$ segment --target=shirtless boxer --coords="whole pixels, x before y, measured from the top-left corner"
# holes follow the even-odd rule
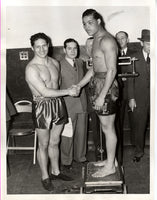
[[[39,145],[37,153],[37,157],[41,171],[42,176],[41,181],[44,188],[49,191],[53,191],[53,186],[51,180],[59,179],[70,181],[73,179],[61,173],[59,169],[59,150],[58,145],[60,141],[60,135],[62,131],[64,125],[67,121],[67,114],[65,105],[64,101],[62,97],[68,95],[74,96],[76,92],[75,88],[71,88],[63,90],[59,90],[60,68],[58,63],[55,59],[48,57],[49,39],[44,33],[38,33],[30,37],[32,49],[34,52],[34,58],[30,61],[26,67],[25,74],[25,78],[32,93],[33,97],[33,107],[34,105],[33,113],[35,122],[35,126],[37,133]],[[48,169],[48,158],[50,158],[51,169],[51,173],[49,176]]]
[[[115,115],[117,106],[116,101],[118,97],[119,90],[118,89],[118,85],[115,79],[116,73],[117,72],[116,67],[118,50],[116,42],[112,36],[105,29],[103,19],[101,15],[92,9],[87,9],[82,16],[83,25],[85,30],[89,36],[93,36],[94,38],[92,52],[93,68],[89,69],[84,77],[78,84],[78,90],[84,86],[89,82],[90,92],[90,97],[93,107],[99,118],[103,133],[104,133],[106,138],[106,142],[107,160],[94,164],[101,167],[91,176],[96,177],[104,177],[111,174],[115,173],[116,169],[115,168],[115,155],[117,140],[114,123],[115,121]]]

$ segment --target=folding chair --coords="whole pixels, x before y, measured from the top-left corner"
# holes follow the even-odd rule
[[[7,152],[8,154],[8,150],[16,151],[19,150],[33,150],[33,164],[37,163],[36,162],[36,151],[37,135],[35,130],[33,126],[32,115],[32,102],[31,102],[27,100],[23,100],[19,101],[14,104],[16,108],[18,114],[14,117],[13,122],[8,134],[7,148]],[[23,145],[19,146],[16,146],[15,142],[15,138],[18,137],[23,138],[30,135],[34,135],[34,145],[32,146],[27,146]],[[12,138],[12,146],[10,143],[10,138]]]

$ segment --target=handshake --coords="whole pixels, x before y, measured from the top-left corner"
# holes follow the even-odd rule
[[[79,96],[81,87],[78,85],[73,85],[69,88],[68,89],[69,95],[75,97]]]

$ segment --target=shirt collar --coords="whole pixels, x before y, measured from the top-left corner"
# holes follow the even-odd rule
[[[121,54],[122,54],[123,50],[126,56],[127,50],[127,46],[125,49],[121,50]]]
[[[145,60],[147,59],[147,55],[148,53],[143,50],[142,50]]]
[[[69,63],[70,63],[73,67],[74,63],[73,59],[71,59],[65,56],[65,58],[68,62]]]

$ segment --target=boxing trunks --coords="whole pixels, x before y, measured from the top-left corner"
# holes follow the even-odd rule
[[[35,124],[35,128],[42,129],[48,129],[48,130],[52,129],[53,123],[54,123],[57,125],[65,123],[69,122],[68,121],[66,106],[63,98],[61,97],[53,98],[49,97],[33,96],[33,119]]]
[[[95,105],[95,101],[99,95],[101,91],[104,86],[106,78],[106,72],[96,72],[92,78],[90,79],[89,86],[89,98],[93,108],[98,115],[110,115],[116,113],[117,109],[117,101],[119,94],[118,84],[116,80],[114,81],[107,94],[105,98],[104,97],[104,102],[103,107],[99,110],[95,110],[94,105]]]

